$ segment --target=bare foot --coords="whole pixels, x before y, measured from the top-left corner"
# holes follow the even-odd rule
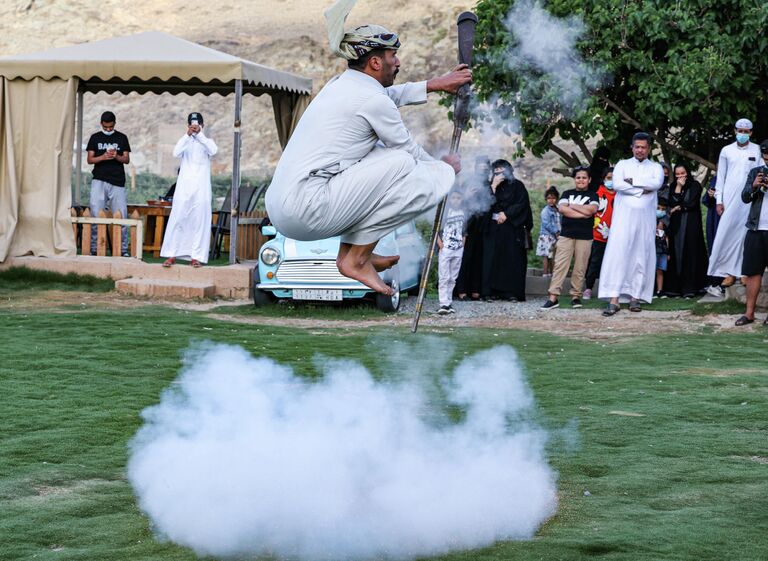
[[[384,283],[377,273],[370,259],[361,263],[351,259],[347,255],[339,264],[339,270],[342,275],[360,282],[379,293],[389,296],[394,294],[394,290]]]
[[[399,255],[387,256],[381,256],[374,253],[371,256],[371,262],[377,272],[383,271],[390,268],[399,262],[400,257]]]

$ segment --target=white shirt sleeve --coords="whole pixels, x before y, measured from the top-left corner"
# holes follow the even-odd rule
[[[728,159],[726,153],[726,148],[723,148],[720,153],[718,161],[716,176],[715,194],[716,204],[723,204],[723,199],[725,180],[728,173]]]
[[[411,82],[386,88],[387,94],[397,107],[408,105],[414,105],[426,103],[427,101],[426,80],[419,82]]]
[[[646,167],[651,169],[643,170],[647,172],[644,174],[642,183],[646,183],[643,185],[636,186],[646,191],[657,191],[664,185],[664,177],[663,168],[658,163],[651,163],[651,165]]]
[[[363,118],[367,121],[383,145],[389,148],[405,150],[418,160],[434,160],[412,137],[402,120],[400,113],[392,99],[383,95],[375,95],[363,104],[358,113]]]
[[[193,141],[190,135],[184,134],[179,140],[176,144],[173,150],[173,157],[180,158],[189,147],[191,142]]]
[[[642,196],[644,190],[640,187],[636,187],[625,181],[626,173],[625,169],[627,165],[624,160],[618,162],[614,169],[613,176],[613,180],[614,190],[624,195],[638,197]]]
[[[209,157],[214,156],[218,150],[217,146],[213,140],[205,136],[204,132],[202,129],[200,132],[193,136],[196,141],[203,145]]]

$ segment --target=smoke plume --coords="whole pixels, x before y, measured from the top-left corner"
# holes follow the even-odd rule
[[[567,116],[571,116],[583,110],[588,99],[587,92],[601,85],[607,78],[603,70],[585,62],[577,51],[576,44],[586,29],[583,21],[577,15],[561,19],[553,16],[542,6],[540,0],[518,0],[506,18],[505,25],[514,38],[515,47],[510,50],[506,61],[510,71],[524,77],[523,86],[519,94],[524,102],[541,105],[546,113],[554,109]],[[556,100],[556,107],[551,106]]]
[[[266,358],[255,358],[239,347],[218,345],[190,351],[178,380],[162,394],[160,403],[143,411],[144,424],[132,442],[128,473],[142,510],[150,517],[158,536],[193,549],[198,554],[224,557],[265,555],[310,561],[322,560],[405,559],[488,545],[498,540],[529,538],[556,509],[555,475],[544,458],[545,433],[532,420],[534,400],[514,349],[501,346],[464,359],[449,375],[445,368],[453,353],[442,344],[427,340],[422,353],[414,353],[414,347],[389,345],[387,367],[394,374],[381,382],[357,362],[329,360],[316,362],[323,376],[314,382],[295,375],[291,369]]]

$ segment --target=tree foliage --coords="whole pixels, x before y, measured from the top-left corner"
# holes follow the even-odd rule
[[[497,108],[496,119],[517,121],[527,148],[538,156],[550,150],[557,152],[567,167],[592,158],[585,142],[596,137],[609,149],[612,161],[625,155],[631,133],[639,128],[653,133],[666,161],[688,160],[712,169],[722,146],[733,141],[733,124],[738,117],[749,117],[755,124],[754,141],[768,137],[768,2],[761,0],[551,0],[544,5],[550,14],[559,18],[580,18],[584,27],[576,42],[576,50],[588,67],[601,70],[603,76],[587,84],[588,95],[575,109],[558,102],[556,74],[531,67],[522,69],[510,63],[519,44],[505,23],[516,0],[480,0],[477,7],[478,19],[474,75],[475,88],[480,100],[492,100]],[[583,154],[568,153],[557,145],[557,138],[575,141]]]

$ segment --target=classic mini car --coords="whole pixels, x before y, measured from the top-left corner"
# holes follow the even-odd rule
[[[417,294],[420,275],[426,252],[425,245],[415,226],[412,220],[380,240],[374,252],[383,255],[400,255],[400,262],[390,269],[380,273],[381,279],[396,290],[392,297],[376,293],[361,283],[341,275],[335,263],[340,241],[338,237],[309,242],[300,241],[285,237],[272,226],[262,226],[262,232],[266,237],[275,236],[262,246],[259,253],[258,265],[254,270],[254,302],[256,306],[263,306],[277,299],[324,301],[339,301],[351,299],[373,298],[378,308],[385,312],[394,312],[399,308],[401,291]]]

